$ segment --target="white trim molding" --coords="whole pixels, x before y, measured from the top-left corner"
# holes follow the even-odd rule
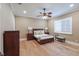
[[[70,41],[66,41],[66,43],[71,44],[77,46],[79,46],[79,43],[74,42]]]
[[[20,38],[20,42],[21,41],[27,40],[27,38]]]

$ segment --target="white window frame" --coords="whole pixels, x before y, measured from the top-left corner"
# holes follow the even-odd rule
[[[72,34],[72,21],[72,17],[69,17],[59,20],[54,20],[54,31],[56,33],[68,34]],[[71,28],[70,32],[63,32],[62,28],[61,30],[61,32],[56,32],[55,30],[55,26],[56,22],[55,24],[56,21],[58,22],[62,22],[65,21],[63,22],[67,21],[67,20],[71,21],[71,25],[70,23],[71,27]],[[61,26],[62,27],[63,29],[63,26]],[[71,20],[69,20],[69,19],[70,19]]]

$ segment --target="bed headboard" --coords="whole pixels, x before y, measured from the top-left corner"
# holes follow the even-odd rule
[[[40,30],[44,31],[44,29],[33,29],[33,34],[34,36],[34,31],[42,31]]]

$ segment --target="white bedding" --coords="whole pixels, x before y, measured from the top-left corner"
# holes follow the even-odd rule
[[[39,40],[43,40],[51,38],[55,38],[51,35],[46,34],[43,34],[39,35],[35,35],[33,36]]]

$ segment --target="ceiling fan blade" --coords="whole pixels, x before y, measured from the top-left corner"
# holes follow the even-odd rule
[[[52,14],[52,12],[48,12],[48,14]]]
[[[41,11],[40,14],[43,14]]]
[[[51,17],[53,17],[49,14],[46,16]]]

